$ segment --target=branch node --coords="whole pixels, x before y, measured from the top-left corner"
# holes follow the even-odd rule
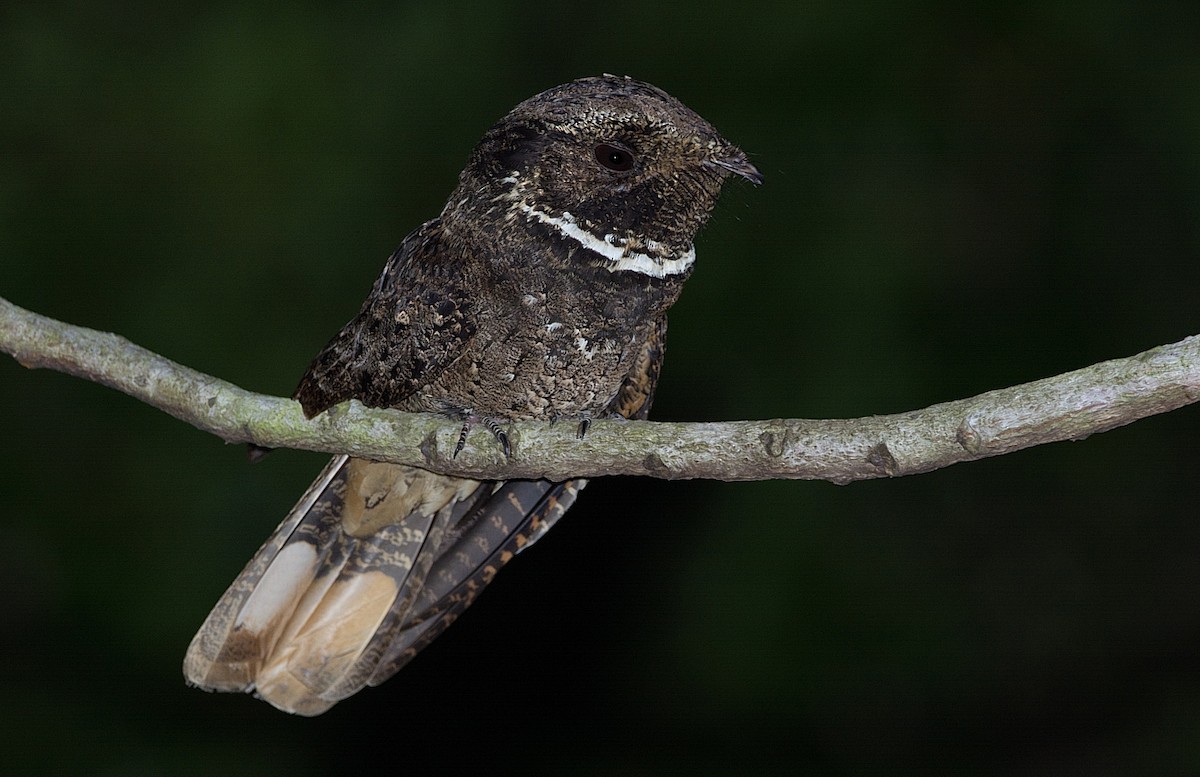
[[[649,472],[666,472],[669,468],[665,461],[656,453],[652,452],[645,456],[642,462],[642,466]]]
[[[977,419],[971,415],[967,415],[956,429],[955,439],[959,446],[972,455],[979,455],[983,453],[985,448],[984,437],[976,425]]]
[[[869,449],[866,459],[867,463],[879,471],[889,476],[894,476],[899,470],[899,464],[885,442],[881,441]]]
[[[422,440],[418,448],[426,464],[433,464],[438,455],[438,449],[436,435],[436,431],[430,431]]]
[[[773,458],[779,458],[784,455],[787,438],[786,430],[783,434],[777,434],[775,431],[769,430],[764,432],[759,436],[759,440],[766,454]]]

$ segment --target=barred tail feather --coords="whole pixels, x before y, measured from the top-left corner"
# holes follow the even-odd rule
[[[217,603],[192,641],[185,657],[184,672],[189,683],[209,690],[224,691],[246,691],[252,689],[263,656],[272,646],[258,638],[259,634],[273,632],[273,625],[292,612],[305,589],[301,583],[314,575],[318,562],[316,550],[301,545],[281,555],[281,550],[300,522],[313,513],[315,504],[325,496],[331,481],[336,477],[348,458],[344,455],[333,458],[272,535],[266,541]]]
[[[212,690],[254,692],[282,710],[315,716],[364,685],[377,660],[368,651],[373,637],[388,617],[402,616],[410,610],[432,564],[447,527],[474,504],[474,496],[492,491],[491,484],[436,475],[422,470],[338,456],[328,466],[226,592],[194,638],[183,664],[188,682]]]
[[[508,561],[542,537],[574,502],[579,490],[586,486],[588,480],[580,479],[556,484],[545,481],[513,481],[500,484],[492,498],[475,510],[481,513],[487,508],[487,520],[479,520],[480,516],[467,516],[461,523],[463,531],[454,533],[445,549],[440,552],[420,594],[421,607],[415,609],[391,640],[368,684],[375,687],[390,678],[455,621]],[[506,517],[516,523],[506,524]]]
[[[456,618],[510,557],[537,539],[566,510],[585,481],[561,484],[538,481],[486,483],[437,475],[423,470],[336,456],[218,602],[190,645],[183,667],[189,683],[211,690],[252,692],[284,711],[315,716],[369,684],[374,685],[389,677]]]

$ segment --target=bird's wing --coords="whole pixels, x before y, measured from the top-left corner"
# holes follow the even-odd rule
[[[360,312],[315,356],[294,395],[310,418],[343,401],[354,398],[371,407],[394,407],[432,380],[463,353],[477,329],[469,280],[460,275],[462,263],[446,261],[439,250],[442,235],[440,221],[432,220],[410,234],[389,259]]]
[[[667,328],[667,318],[663,316],[650,323],[647,336],[643,339],[643,346],[634,363],[633,367],[623,381],[616,396],[608,408],[609,415],[644,421],[648,416],[653,400],[665,354],[665,340]]]

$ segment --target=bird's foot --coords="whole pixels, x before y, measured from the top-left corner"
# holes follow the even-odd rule
[[[584,415],[579,417],[578,424],[576,431],[576,435],[577,439],[583,439],[589,430],[593,419],[591,416]],[[552,426],[562,420],[562,416],[556,415],[550,415],[547,419]]]
[[[501,447],[506,459],[511,459],[512,449],[508,435],[500,420],[489,416],[481,416],[468,409],[446,409],[446,414],[453,418],[462,421],[462,426],[452,455],[454,459],[465,447],[468,435],[474,424],[480,424],[490,431]]]

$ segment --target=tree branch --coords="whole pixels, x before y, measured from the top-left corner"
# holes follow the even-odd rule
[[[596,421],[583,441],[576,438],[575,424],[515,423],[510,429],[514,456],[506,462],[488,431],[475,431],[466,450],[451,459],[460,424],[435,415],[368,409],[353,401],[308,421],[295,401],[256,394],[170,361],[114,334],[73,326],[24,310],[0,297],[0,348],[28,368],[46,367],[115,388],[229,442],[325,451],[413,465],[443,473],[481,478],[564,478],[618,474],[727,480],[820,479],[842,484],[861,479],[908,475],[1056,441],[1077,440],[1200,400],[1200,336],[1046,379],[905,413],[848,420],[783,420],[694,423]]]

